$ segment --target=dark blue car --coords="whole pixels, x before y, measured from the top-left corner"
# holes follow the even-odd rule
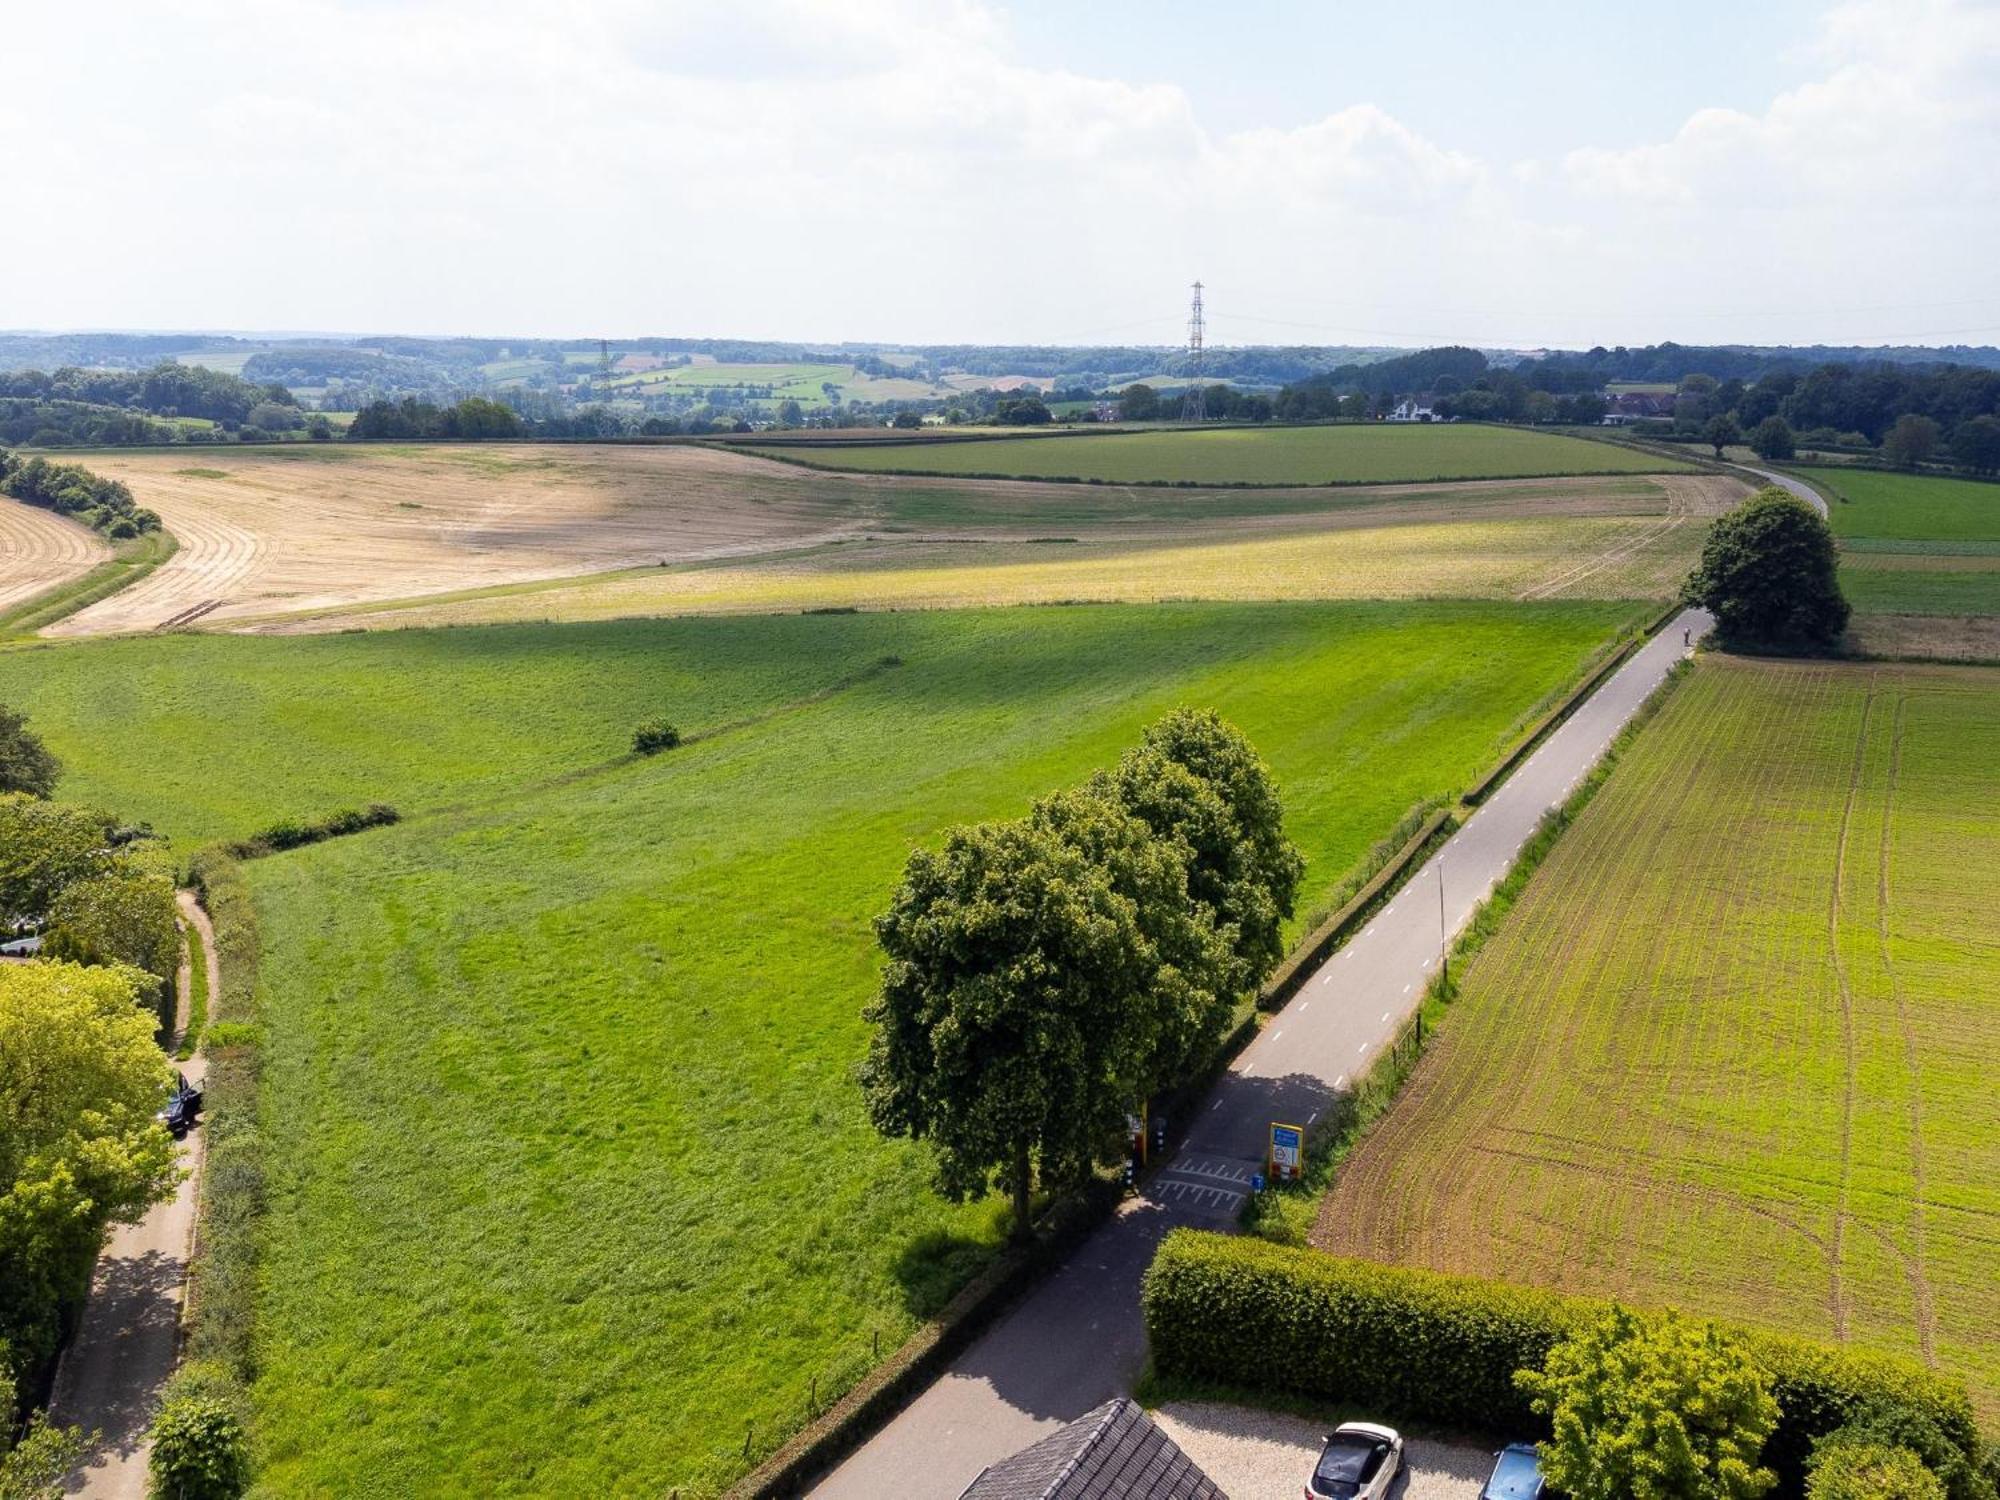
[[[1529,1444],[1516,1443],[1510,1445],[1499,1453],[1492,1474],[1480,1494],[1480,1500],[1541,1500],[1549,1493],[1541,1472],[1536,1448]]]

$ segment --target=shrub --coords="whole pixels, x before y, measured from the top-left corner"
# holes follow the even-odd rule
[[[1778,1415],[1764,1376],[1742,1344],[1711,1325],[1668,1313],[1646,1318],[1615,1305],[1600,1318],[1554,1347],[1542,1368],[1517,1370],[1514,1383],[1532,1397],[1535,1412],[1552,1418],[1553,1438],[1542,1446],[1542,1468],[1552,1486],[1577,1500],[1622,1500],[1638,1494],[1661,1500],[1756,1500],[1775,1484],[1775,1474],[1757,1464]]]
[[[150,1428],[152,1493],[156,1500],[237,1500],[248,1480],[247,1433],[235,1402],[210,1393],[172,1394],[164,1401]]]
[[[1911,1453],[1939,1483],[1938,1494],[1952,1500],[1995,1500],[1995,1480],[1980,1469],[1975,1456],[1963,1451],[1932,1415],[1919,1407],[1875,1401],[1850,1411],[1843,1426],[1815,1441],[1806,1464],[1809,1472],[1815,1472],[1840,1448],[1860,1446]]]
[[[1512,1381],[1516,1369],[1541,1366],[1556,1343],[1604,1313],[1607,1303],[1494,1281],[1348,1259],[1247,1238],[1180,1230],[1167,1238],[1146,1276],[1143,1303],[1154,1360],[1163,1374],[1377,1410],[1409,1421],[1511,1434],[1549,1432]],[[1762,1460],[1779,1475],[1781,1493],[1798,1495],[1813,1442],[1861,1413],[1889,1409],[1922,1417],[1968,1463],[1981,1451],[1971,1401],[1962,1384],[1901,1359],[1742,1330],[1737,1334],[1766,1373],[1780,1413]]]
[[[249,838],[225,846],[226,854],[235,859],[251,859],[398,822],[401,816],[393,806],[383,803],[372,803],[363,808],[342,810],[313,821],[284,820]]]
[[[647,755],[677,747],[681,742],[680,731],[671,723],[662,717],[643,722],[635,729],[632,740],[633,753]]]
[[[1945,1500],[1946,1492],[1941,1482],[1912,1450],[1859,1440],[1824,1443],[1814,1456],[1806,1488],[1807,1500]]]

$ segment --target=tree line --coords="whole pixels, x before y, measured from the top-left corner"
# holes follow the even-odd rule
[[[0,935],[40,930],[43,949],[34,961],[0,963],[0,1074],[7,1101],[0,1115],[0,1397],[0,1494],[37,1494],[68,1470],[79,1449],[79,1434],[16,1421],[21,1394],[39,1388],[86,1293],[107,1225],[134,1220],[171,1192],[176,1176],[173,1142],[157,1118],[173,1076],[156,1038],[171,1017],[180,946],[172,879],[140,847],[147,836],[100,813],[51,801],[61,767],[20,715],[0,706]]]
[[[1003,1188],[1012,1198],[1014,1235],[1027,1235],[1032,1189],[1072,1185],[1112,1152],[1129,1111],[1191,1079],[1209,1063],[1239,999],[1262,982],[1282,956],[1281,924],[1293,911],[1304,862],[1283,830],[1281,799],[1268,769],[1244,736],[1212,712],[1182,709],[1153,724],[1114,768],[1036,802],[1024,818],[954,828],[939,849],[916,849],[876,933],[886,960],[879,996],[865,1013],[875,1030],[860,1081],[877,1130],[931,1143],[938,1191],[957,1202]]]
[[[0,447],[0,494],[65,515],[115,540],[127,540],[161,529],[160,517],[150,509],[138,506],[126,484],[100,476],[80,465],[54,463],[39,456],[23,459]]]
[[[277,382],[257,383],[204,367],[163,361],[145,370],[89,369],[66,366],[50,371],[27,369],[0,372],[0,442],[48,447],[213,440],[208,430],[183,426],[174,419],[193,418],[215,424],[215,429],[248,440],[306,429],[313,423],[287,387]]]

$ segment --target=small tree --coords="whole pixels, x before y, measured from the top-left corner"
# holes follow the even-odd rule
[[[0,793],[17,792],[44,799],[51,796],[61,772],[60,762],[47,749],[39,737],[28,729],[26,717],[0,703]]]
[[[1884,459],[1898,468],[1914,469],[1930,458],[1939,445],[1940,431],[1937,423],[1925,416],[1907,412],[1899,417],[1884,438],[1882,448]]]
[[[1792,428],[1782,417],[1774,415],[1762,419],[1752,431],[1749,438],[1750,446],[1761,457],[1769,461],[1783,462],[1791,460],[1796,454],[1796,442]]]
[[[1816,1448],[1809,1465],[1806,1500],[1946,1500],[1945,1486],[1912,1450],[1863,1440],[1822,1441]]]
[[[1779,1410],[1764,1375],[1745,1351],[1711,1324],[1698,1324],[1671,1313],[1648,1319],[1616,1305],[1602,1318],[1552,1348],[1542,1369],[1517,1371],[1514,1381],[1530,1396],[1533,1410],[1552,1419],[1553,1438],[1540,1446],[1543,1470],[1551,1485],[1576,1500],[1755,1500],[1776,1484],[1774,1473],[1757,1465],[1764,1443],[1776,1425]]]
[[[1721,458],[1727,446],[1740,442],[1742,438],[1741,430],[1734,416],[1724,411],[1710,418],[1703,429],[1703,440],[1712,446],[1717,459]]]
[[[1838,586],[1835,544],[1824,517],[1804,501],[1777,487],[1767,487],[1714,523],[1705,542],[1701,560],[1684,587],[1684,600],[1714,613],[1724,645],[1798,652],[1824,650],[1837,643],[1846,626],[1850,610]]]
[[[155,1500],[238,1500],[248,1482],[248,1453],[245,1427],[235,1405],[213,1394],[175,1394],[164,1401],[151,1426],[151,1494]]]

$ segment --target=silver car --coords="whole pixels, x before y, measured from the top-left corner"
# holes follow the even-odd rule
[[[1305,1500],[1383,1500],[1402,1464],[1404,1443],[1393,1428],[1371,1423],[1354,1422],[1341,1425],[1326,1439],[1313,1474],[1303,1490]]]

